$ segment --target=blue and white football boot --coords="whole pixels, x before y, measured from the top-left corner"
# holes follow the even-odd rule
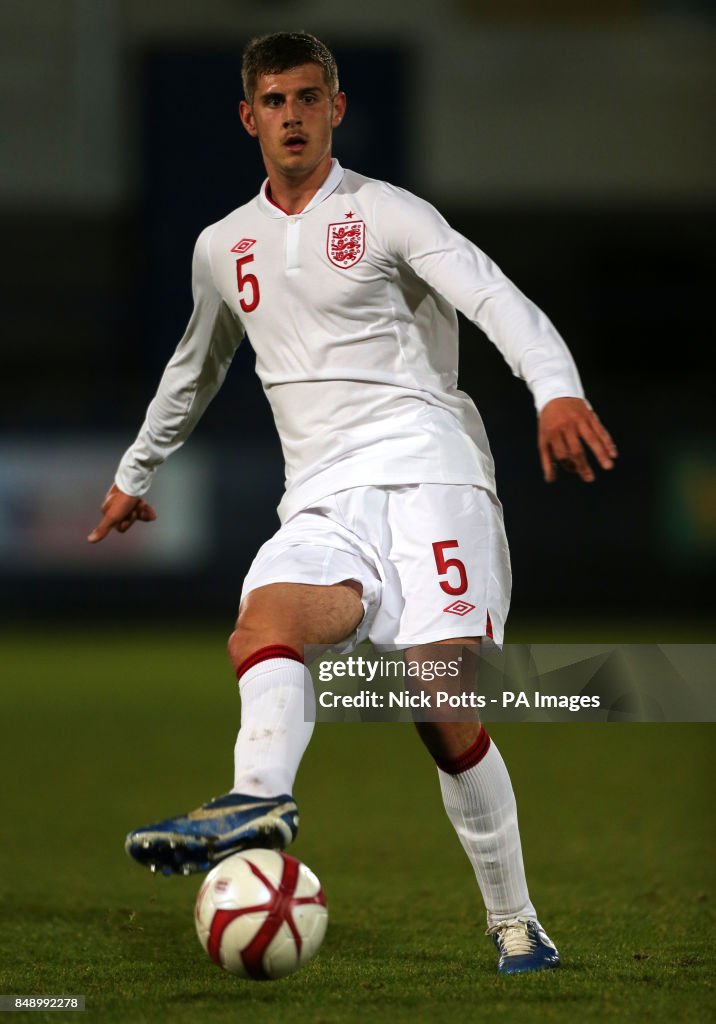
[[[498,972],[509,974],[532,972],[556,968],[561,964],[558,951],[537,920],[522,918],[516,918],[488,927],[486,934],[491,935],[499,953]]]
[[[283,849],[296,838],[299,820],[296,803],[290,795],[267,798],[230,793],[215,798],[193,811],[135,830],[126,837],[125,849],[131,857],[154,872],[185,875],[207,871],[215,864],[234,853],[252,847]]]

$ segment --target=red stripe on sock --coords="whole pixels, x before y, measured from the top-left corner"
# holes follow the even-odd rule
[[[488,752],[491,743],[490,736],[482,725],[474,743],[461,755],[454,759],[446,760],[435,758],[437,766],[446,773],[452,775],[458,775],[468,770],[478,764]]]
[[[239,680],[247,671],[263,661],[278,658],[294,660],[303,663],[303,657],[294,649],[285,645],[275,644],[265,646],[257,650],[247,657],[239,666],[236,671],[236,675]]]

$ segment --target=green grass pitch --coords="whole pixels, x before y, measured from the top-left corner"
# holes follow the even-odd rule
[[[219,630],[194,634],[177,629],[174,633],[5,634],[0,641],[3,677],[0,994],[85,994],[88,1020],[115,1022],[252,1022],[286,1024],[457,1022],[707,1021],[715,1019],[713,943],[713,726],[693,725],[497,724],[490,728],[510,767],[517,795],[531,895],[564,960],[560,971],[512,978],[497,976],[492,942],[484,936],[484,914],[469,866],[442,810],[434,768],[409,724],[319,725],[297,780],[302,829],[293,851],[317,872],[327,893],[331,921],[318,957],[294,976],[272,984],[241,981],[217,969],[201,951],[191,916],[199,878],[155,878],[126,859],[122,838],[131,827],[187,809],[228,788],[239,705]]]

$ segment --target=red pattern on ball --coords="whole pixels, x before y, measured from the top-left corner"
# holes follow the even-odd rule
[[[303,941],[293,918],[294,907],[306,904],[327,905],[322,888],[313,896],[295,897],[295,891],[298,883],[300,862],[289,855],[280,854],[284,864],[278,889],[255,864],[248,860],[246,862],[251,871],[269,889],[269,899],[262,904],[236,909],[216,909],[212,919],[207,946],[207,951],[216,964],[222,966],[220,951],[223,934],[228,925],[239,917],[258,911],[266,911],[266,917],[254,937],[241,953],[241,957],[248,974],[253,980],[269,980],[270,976],[266,972],[263,965],[263,955],[285,920],[291,931],[299,957]]]

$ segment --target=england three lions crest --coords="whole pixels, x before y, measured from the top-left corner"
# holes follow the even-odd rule
[[[327,255],[332,264],[343,269],[347,269],[357,264],[363,256],[365,251],[365,223],[361,221],[335,223],[329,224],[327,239]]]

